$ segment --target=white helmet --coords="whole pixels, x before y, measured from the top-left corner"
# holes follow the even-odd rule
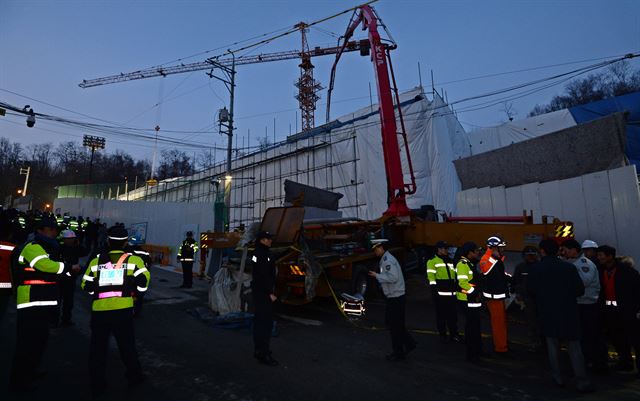
[[[594,249],[598,248],[598,244],[595,241],[591,240],[586,240],[581,244],[582,249]]]
[[[61,232],[60,236],[64,239],[69,239],[76,238],[76,234],[71,230],[65,230]]]

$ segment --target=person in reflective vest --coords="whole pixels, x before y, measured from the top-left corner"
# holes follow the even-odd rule
[[[472,242],[467,242],[462,247],[460,260],[456,265],[456,272],[459,289],[456,297],[465,316],[465,329],[466,359],[470,362],[475,363],[479,362],[482,351],[482,344],[480,318],[480,313],[482,305],[480,291],[475,263],[478,260],[480,253],[478,246]]]
[[[487,249],[480,261],[479,266],[483,277],[482,282],[482,294],[486,300],[486,304],[491,317],[491,324],[494,347],[494,351],[499,354],[504,354],[508,352],[505,301],[507,297],[508,286],[508,281],[505,269],[503,251],[506,246],[506,242],[501,238],[497,236],[488,237],[487,244]]]
[[[443,241],[438,241],[435,246],[436,250],[436,254],[427,263],[427,278],[431,288],[436,309],[436,314],[437,328],[442,341],[446,342],[450,339],[455,342],[460,342],[461,338],[458,332],[457,322],[456,295],[457,289],[455,267],[449,258],[448,253],[449,245]],[[447,338],[447,327],[450,335]]]
[[[133,323],[133,292],[145,293],[149,288],[150,274],[140,257],[124,252],[128,237],[127,230],[121,226],[114,226],[107,231],[109,252],[100,254],[91,260],[84,275],[81,287],[92,296],[91,333],[89,363],[91,389],[94,396],[102,394],[106,387],[106,366],[109,338],[112,332],[116,339],[122,360],[126,369],[125,376],[131,388],[143,382],[145,378],[140,365],[136,348]]]
[[[137,243],[130,243],[125,249],[125,251],[139,257],[143,260],[144,264],[147,269],[150,269],[151,263],[151,258],[150,253],[146,251]],[[142,310],[144,299],[145,292],[137,292],[137,291],[133,294],[134,298],[134,307],[133,311],[134,317],[138,318],[141,317]],[[130,239],[133,242],[133,238]]]
[[[3,225],[2,229],[3,233],[0,237],[0,309],[0,323],[1,323],[7,308],[8,302],[12,294],[11,267],[11,256],[14,249],[15,245],[10,242],[5,241],[7,238],[5,231],[8,225]]]
[[[15,391],[22,391],[29,390],[45,350],[49,334],[49,326],[57,317],[59,292],[57,280],[61,275],[69,275],[71,271],[79,271],[79,266],[69,266],[64,264],[61,259],[57,238],[57,224],[54,219],[45,217],[40,222],[32,241],[25,244],[17,255],[14,253],[13,266],[14,282],[16,283],[17,323],[16,348],[10,382],[10,387]]]
[[[193,266],[195,259],[195,255],[198,250],[198,246],[193,237],[193,233],[189,230],[179,248],[177,256],[179,261],[181,262],[183,273],[183,284],[178,288],[192,288],[193,272]]]

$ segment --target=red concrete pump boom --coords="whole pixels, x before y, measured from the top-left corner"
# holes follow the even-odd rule
[[[387,180],[388,202],[389,206],[384,215],[389,216],[406,216],[410,214],[406,201],[406,196],[416,192],[416,186],[400,104],[399,96],[391,63],[390,50],[396,47],[394,42],[391,46],[383,42],[377,28],[381,26],[386,29],[372,7],[368,5],[363,5],[356,10],[353,18],[343,37],[343,48],[349,40],[358,26],[362,23],[363,30],[367,30],[370,44],[371,59],[375,69],[381,124],[382,144]],[[398,135],[402,136],[404,143],[410,178],[410,183],[405,183],[398,140]],[[336,66],[343,51],[338,51],[333,67],[330,89],[332,90]],[[400,131],[397,130],[395,105],[397,109],[400,124]]]

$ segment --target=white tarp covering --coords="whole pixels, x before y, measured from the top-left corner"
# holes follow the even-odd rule
[[[564,109],[553,112],[520,120],[508,122],[494,127],[490,127],[472,131],[468,134],[471,147],[471,154],[475,155],[508,146],[514,143],[520,142],[554,132],[577,125],[573,117],[568,109]]]
[[[542,183],[534,183],[508,188],[501,187],[491,188],[474,188],[459,192],[457,196],[458,204],[458,214],[463,215],[474,215],[495,216],[504,215],[505,207],[502,198],[506,199],[506,209],[509,215],[520,215],[523,209],[534,213],[534,222],[540,223],[542,215],[554,216],[574,223],[576,238],[580,241],[587,239],[595,240],[600,245],[608,244],[617,248],[618,254],[632,256],[636,262],[636,266],[640,268],[640,250],[637,233],[640,228],[640,191],[635,166],[631,165],[615,169],[593,173],[569,179]],[[498,202],[493,201],[494,197],[500,198]]]
[[[213,210],[210,204],[204,203],[195,203],[191,204],[171,202],[131,202],[101,199],[77,198],[62,198],[54,200],[54,210],[59,208],[62,214],[67,212],[73,216],[85,216],[94,220],[98,218],[109,226],[117,222],[124,223],[126,227],[136,224],[146,223],[146,243],[150,244],[171,247],[172,253],[171,261],[175,260],[179,244],[184,240],[186,231],[194,231],[194,237],[199,238],[200,231],[213,230]],[[194,263],[195,272],[199,270],[199,256]]]
[[[259,152],[240,157],[232,161],[232,181],[230,197],[231,211],[231,228],[260,220],[266,208],[283,205],[284,199],[283,183],[287,179],[300,183],[344,194],[339,206],[344,216],[371,219],[379,218],[387,207],[386,175],[381,146],[380,119],[376,104],[341,117],[326,126],[291,137],[286,141]],[[449,212],[455,211],[455,195],[461,188],[452,160],[470,155],[466,133],[444,101],[437,94],[431,102],[417,88],[400,95],[417,185],[417,193],[407,198],[409,207],[416,208],[428,204]],[[119,199],[158,201],[212,202],[216,192],[211,183],[212,178],[225,178],[225,165],[221,164],[207,171],[169,183],[160,182],[155,188],[143,188],[121,195]],[[403,150],[402,159],[407,173],[406,156]]]

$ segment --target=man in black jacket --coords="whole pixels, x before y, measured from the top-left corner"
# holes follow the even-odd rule
[[[640,274],[632,267],[616,261],[616,249],[605,245],[598,248],[597,257],[603,269],[600,276],[601,288],[600,300],[603,308],[603,318],[606,333],[611,340],[618,354],[619,360],[618,369],[626,371],[633,371],[633,363],[630,347],[634,347],[636,358],[636,363],[640,377]]]
[[[540,242],[540,252],[542,259],[529,276],[529,289],[537,302],[541,325],[541,331],[546,338],[549,361],[554,381],[560,386],[565,385],[561,374],[558,355],[560,340],[566,340],[568,351],[576,380],[577,389],[584,392],[594,390],[586,375],[586,369],[580,343],[580,325],[578,307],[576,298],[584,294],[584,286],[576,270],[574,265],[563,261],[557,257],[559,247],[555,241],[548,239]]]
[[[72,273],[68,276],[61,277],[59,281],[62,305],[61,326],[73,326],[74,324],[71,319],[72,315],[72,311],[74,304],[74,295],[78,273]],[[62,243],[60,249],[64,263],[71,266],[75,265],[79,266],[79,259],[87,255],[88,251],[80,245],[79,241],[75,233],[71,230],[63,230],[60,236]]]
[[[254,356],[259,362],[269,366],[277,366],[278,362],[272,357],[270,349],[270,339],[272,334],[273,320],[273,304],[277,299],[275,292],[275,281],[276,277],[275,264],[269,250],[272,244],[272,237],[270,233],[265,231],[260,231],[257,235],[255,242],[255,250],[251,258],[252,276],[251,286],[252,290],[254,309],[253,337],[254,339]]]

